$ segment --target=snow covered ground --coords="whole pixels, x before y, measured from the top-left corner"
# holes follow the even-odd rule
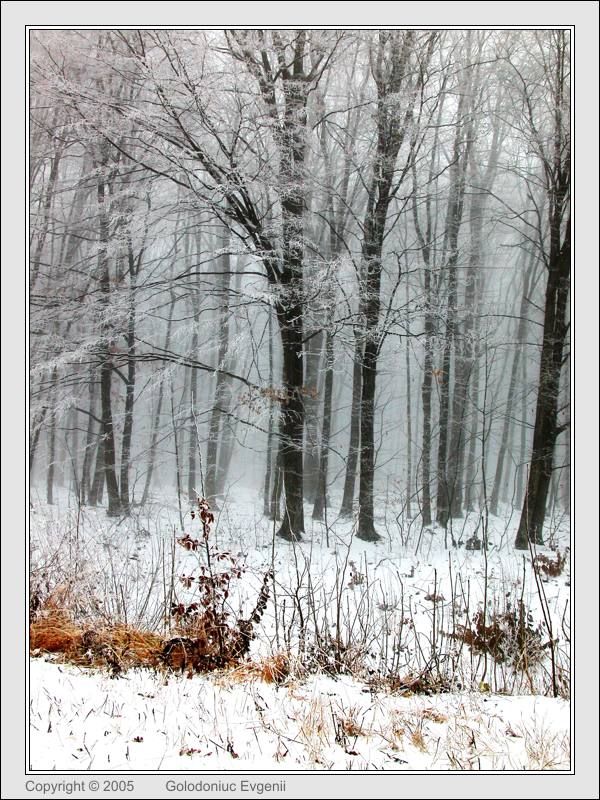
[[[257,680],[240,683],[226,675],[205,677],[157,676],[152,671],[132,670],[120,679],[111,679],[104,673],[38,660],[31,659],[30,740],[30,767],[34,770],[214,770],[362,770],[366,769],[407,770],[568,770],[570,765],[569,705],[565,700],[534,696],[495,696],[473,693],[404,697],[369,690],[365,684],[345,676],[335,679],[314,675],[305,682],[278,687]]]
[[[423,529],[390,501],[376,522],[383,540],[369,544],[355,538],[352,523],[330,517],[328,526],[312,521],[307,507],[305,540],[295,545],[273,539],[273,523],[262,517],[259,497],[240,494],[224,503],[211,532],[211,543],[246,568],[240,580],[232,581],[227,607],[232,619],[250,614],[266,571],[273,566],[276,577],[249,656],[256,659],[285,651],[304,666],[278,687],[247,676],[221,675],[185,677],[133,670],[114,680],[106,674],[34,658],[31,667],[31,768],[36,769],[369,769],[569,769],[569,703],[551,696],[550,638],[554,644],[556,686],[564,699],[569,693],[570,581],[568,519],[550,520],[541,554],[568,553],[564,567],[557,576],[534,575],[531,554],[513,550],[517,514],[486,518],[474,513],[453,529],[457,548],[440,528]],[[174,542],[181,533],[176,502],[165,498],[122,520],[107,520],[104,509],[80,508],[65,491],[52,508],[34,500],[31,513],[32,588],[38,587],[43,596],[65,602],[84,624],[123,622],[169,635],[171,601],[190,602],[198,597],[179,578],[199,574],[203,552],[187,552]],[[477,614],[485,611],[484,622],[520,608],[534,647],[524,658],[518,642],[506,645],[501,660],[468,645],[464,631],[476,631]],[[403,697],[385,690],[384,678],[426,674],[438,679],[452,691],[439,695]],[[488,553],[464,546],[473,535],[480,539],[487,523]],[[193,537],[200,536],[199,523],[186,514],[183,529]]]

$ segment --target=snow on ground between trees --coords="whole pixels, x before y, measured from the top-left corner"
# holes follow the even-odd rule
[[[277,687],[258,680],[240,684],[225,676],[158,677],[150,671],[134,670],[116,681],[104,673],[32,659],[30,667],[31,689],[30,767],[34,770],[283,770],[329,769],[444,770],[511,770],[570,769],[569,705],[565,700],[533,696],[501,696],[467,693],[406,697],[369,690],[364,684],[349,677],[313,676],[301,683]]]
[[[241,580],[233,581],[229,604],[232,620],[254,605],[263,575],[274,557],[277,607],[272,593],[250,649],[250,666],[284,653],[292,667],[278,680],[262,681],[260,668],[225,670],[190,677],[167,670],[126,669],[114,680],[107,670],[76,667],[37,651],[31,663],[31,769],[512,769],[569,769],[569,558],[555,575],[538,573],[552,624],[561,698],[542,697],[551,693],[548,633],[531,559],[511,548],[516,519],[489,517],[489,553],[464,547],[482,529],[479,514],[459,521],[453,535],[463,545],[446,550],[442,528],[424,529],[399,516],[392,503],[377,517],[383,541],[365,544],[352,537],[352,522],[312,523],[302,543],[272,542],[273,524],[255,512],[254,498],[242,496],[223,505],[210,536],[216,547],[234,554],[246,568]],[[56,507],[35,504],[31,519],[32,585],[45,580],[50,598],[64,600],[80,628],[122,623],[173,636],[168,590],[173,586],[177,602],[194,598],[179,577],[196,572],[203,555],[173,546],[179,513],[166,502],[119,521],[107,520],[103,509],[78,508],[70,494],[62,493]],[[558,521],[545,532],[558,551],[568,555],[566,525]],[[195,537],[197,522],[186,517],[185,533]],[[481,646],[481,640],[500,636],[494,648]],[[507,608],[518,627],[505,627]],[[539,548],[549,564],[555,552]],[[476,627],[485,606],[484,626]]]

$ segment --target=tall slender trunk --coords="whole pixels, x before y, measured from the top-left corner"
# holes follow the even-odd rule
[[[310,503],[314,501],[318,488],[320,464],[319,449],[319,418],[320,400],[318,393],[319,374],[322,354],[324,337],[322,331],[310,336],[306,344],[304,357],[305,363],[305,371],[304,386],[306,391],[305,402],[305,440],[303,469],[304,473],[303,487],[305,500]]]
[[[127,375],[121,455],[120,484],[120,496],[122,508],[125,513],[129,512],[130,505],[129,476],[134,417],[134,404],[136,373],[135,350],[136,295],[137,273],[139,266],[134,257],[130,240],[128,246],[129,275],[130,279],[128,320],[126,336],[127,350]]]
[[[361,408],[363,342],[359,328],[355,326],[354,331],[355,345],[353,359],[353,372],[350,429],[350,434],[342,502],[340,512],[341,518],[348,518],[352,515],[358,458],[360,447],[360,428]]]
[[[516,504],[518,508],[522,508],[522,505],[526,483],[527,437],[527,400],[528,396],[527,385],[527,361],[524,352],[521,361],[521,387],[522,385],[521,406],[520,440],[519,449],[519,459],[516,480],[517,484],[516,495]]]
[[[100,365],[101,411],[105,478],[108,496],[107,516],[118,516],[122,511],[116,472],[115,441],[112,412],[112,377],[113,367],[111,349],[113,334],[111,324],[107,321],[102,326],[101,334],[102,338],[99,349]],[[105,177],[101,174],[98,179],[97,188],[97,196],[99,212],[99,241],[98,264],[100,299],[106,320],[109,316],[110,296],[110,278],[108,254],[109,230],[109,221],[107,205]],[[102,144],[101,172],[106,169],[108,161],[106,149],[108,145]]]
[[[222,411],[221,415],[222,419],[220,445],[218,454],[216,492],[219,497],[224,496],[235,445],[236,433],[238,422],[237,416],[234,420],[231,414],[233,402],[233,390],[231,384],[231,380],[227,375],[227,379],[224,384],[221,405]],[[232,372],[235,368],[235,361],[232,364]]]
[[[533,252],[529,267],[525,276],[520,306],[515,348],[508,387],[506,406],[498,453],[493,489],[490,499],[490,513],[497,516],[503,481],[505,459],[508,453],[509,436],[513,423],[512,419],[515,400],[520,360],[525,343],[525,336],[527,328],[527,322],[526,318],[529,298],[531,274],[535,261],[536,256]]]
[[[229,295],[231,270],[229,253],[224,253],[221,260],[221,273],[218,283],[218,293],[220,297],[220,306],[218,318],[218,348],[216,358],[216,382],[213,406],[210,416],[206,460],[206,481],[205,485],[206,499],[214,506],[216,497],[218,480],[218,465],[220,430],[222,414],[222,408],[227,380],[223,371],[229,345]]]
[[[276,454],[274,462],[274,468],[271,493],[270,498],[270,511],[268,516],[272,520],[277,521],[281,520],[281,499],[283,491],[282,459],[281,452],[281,438],[278,434],[277,439],[277,445]]]
[[[274,473],[274,463],[275,457],[273,452],[274,446],[275,403],[274,399],[270,397],[269,404],[269,414],[267,442],[265,478],[263,493],[263,514],[268,517],[271,512],[271,490],[272,476]],[[272,314],[269,308],[268,315],[268,350],[269,372],[269,387],[272,388],[274,382]]]
[[[91,484],[88,501],[90,506],[94,507],[102,501],[104,490],[105,478],[104,455],[104,441],[101,434],[99,435],[96,447],[96,456],[94,472],[94,476]]]
[[[413,118],[413,113],[419,90],[423,90],[423,76],[430,58],[436,35],[431,33],[425,40],[427,44],[426,52],[416,56],[414,52],[415,31],[407,31],[402,34],[379,32],[379,46],[376,59],[372,67],[377,89],[377,156],[374,167],[374,179],[364,218],[361,257],[363,284],[361,295],[361,315],[364,320],[365,343],[362,364],[362,381],[360,439],[359,514],[357,538],[367,541],[377,541],[380,537],[374,527],[374,489],[375,467],[374,422],[377,365],[381,338],[378,330],[381,299],[382,255],[388,209],[395,195],[414,162],[417,148],[417,135],[412,127],[409,149],[400,176],[396,175],[396,163]],[[409,87],[403,112],[398,107],[391,111],[389,104],[390,97],[397,98]],[[419,77],[412,78],[413,58],[419,63]],[[387,61],[385,73],[379,68]]]
[[[545,518],[548,490],[552,474],[555,443],[560,430],[557,424],[558,402],[564,345],[568,329],[566,317],[570,280],[571,242],[569,218],[564,239],[560,246],[553,241],[550,255],[544,312],[544,324],[538,383],[538,389],[530,468],[520,521],[515,543],[516,549],[527,549],[530,541],[543,545],[543,526]]]
[[[406,406],[406,411],[407,425],[406,429],[407,447],[407,454],[406,459],[407,463],[406,474],[406,514],[408,518],[412,518],[411,504],[413,480],[412,479],[412,412],[410,354],[410,341],[407,336],[406,341],[405,359],[407,395]]]
[[[282,372],[284,397],[280,413],[280,451],[283,474],[283,487],[285,495],[283,520],[277,535],[288,540],[299,538],[304,529],[303,486],[304,397],[302,393],[303,379],[303,318],[301,306],[294,304],[277,306],[282,342],[283,367]]]
[[[474,364],[474,351],[475,345],[472,339],[477,291],[476,287],[482,259],[482,217],[484,206],[483,202],[475,202],[472,209],[471,238],[471,251],[467,273],[464,305],[466,318],[462,328],[460,341],[455,341],[455,370],[450,429],[450,443],[447,461],[447,486],[449,494],[449,514],[455,518],[462,514],[464,491],[464,463],[466,443],[468,439],[468,390]]]
[[[96,386],[97,384],[94,367],[91,365],[89,375],[89,397],[88,412],[84,457],[82,466],[80,494],[83,505],[88,501],[91,490],[91,475],[92,451],[94,440],[94,433],[96,409]]]
[[[566,425],[558,425],[558,407],[563,361],[563,353],[568,331],[568,300],[570,288],[571,248],[570,192],[571,158],[569,116],[569,74],[570,68],[569,37],[565,31],[557,31],[553,35],[546,53],[544,76],[548,97],[544,105],[544,114],[550,108],[553,125],[552,135],[542,143],[533,115],[530,99],[526,117],[540,163],[540,173],[546,194],[548,229],[547,241],[541,241],[547,273],[542,341],[537,389],[536,407],[529,475],[515,545],[516,549],[527,549],[532,541],[542,545],[548,490],[552,476],[555,446],[557,438]]]
[[[50,407],[47,437],[48,444],[47,449],[46,497],[46,501],[49,505],[53,505],[54,499],[53,495],[56,458],[56,421],[55,400],[56,390],[58,379],[58,372],[55,366],[52,371],[51,384],[49,394],[50,401],[49,402]]]
[[[477,153],[472,153],[472,147],[468,145],[465,158],[470,159],[472,180],[476,187],[470,204],[470,253],[467,267],[462,328],[457,327],[455,342],[455,376],[452,403],[450,442],[447,463],[448,486],[450,497],[449,512],[452,517],[458,517],[462,514],[465,491],[464,483],[465,471],[464,463],[468,434],[468,424],[469,386],[474,367],[474,355],[476,347],[474,334],[478,327],[476,316],[485,256],[483,244],[483,224],[490,191],[494,183],[500,148],[501,131],[499,119],[502,97],[499,92],[494,117],[491,146],[485,170],[481,176],[477,161]],[[473,138],[475,134],[474,123],[467,124],[467,137]]]
[[[477,455],[478,424],[479,420],[480,374],[479,360],[480,356],[480,347],[475,336],[476,341],[473,358],[473,370],[471,392],[470,390],[473,410],[471,417],[468,446],[468,454],[465,465],[465,509],[470,512],[475,510],[479,502],[480,492],[478,477],[480,461]]]
[[[161,415],[164,396],[164,376],[161,376],[157,402],[153,421],[150,447],[149,452],[149,461],[141,502],[143,506],[147,501],[152,483],[156,458],[156,454]],[[173,316],[176,301],[176,296],[174,292],[171,292],[171,301],[170,303],[164,349],[168,352],[170,345]]]
[[[192,370],[190,378],[190,407],[188,445],[188,471],[187,494],[189,502],[193,505],[201,492],[201,487],[197,485],[196,467],[197,463],[198,435],[196,428],[196,422],[198,391],[198,377],[197,370]],[[197,358],[199,343],[200,306],[200,274],[197,275],[198,285],[191,288],[190,299],[193,316],[193,325],[191,347],[192,357]],[[192,262],[197,262],[201,259],[202,245],[201,232],[196,229],[195,238],[196,249],[194,259],[190,258],[191,237],[187,236],[185,240],[185,261],[187,269],[191,269]]]
[[[32,434],[31,438],[29,458],[29,473],[31,474],[33,468],[37,446],[38,446],[41,432],[44,422],[47,416],[48,408],[47,406],[43,406],[40,410],[34,417],[31,427]]]
[[[425,228],[423,229],[419,216],[417,200],[417,178],[416,163],[412,163],[413,187],[412,216],[423,261],[423,287],[425,311],[424,316],[424,346],[423,375],[421,385],[421,404],[423,412],[423,419],[421,465],[421,491],[420,512],[423,526],[429,526],[432,521],[431,479],[432,419],[433,351],[433,341],[435,333],[434,308],[434,283],[432,279],[432,266],[436,249],[437,207],[437,199],[432,210],[433,201],[432,190],[438,168],[439,133],[445,101],[445,87],[446,81],[444,77],[442,84],[429,166],[425,199]]]
[[[448,255],[445,267],[448,289],[445,326],[445,336],[440,385],[439,432],[437,462],[436,521],[446,528],[451,515],[452,497],[458,475],[457,466],[458,449],[462,438],[463,409],[458,407],[459,419],[455,420],[454,442],[451,441],[452,423],[450,416],[450,399],[452,356],[456,346],[457,318],[457,278],[459,253],[458,238],[463,216],[466,181],[466,173],[475,134],[472,106],[473,102],[473,68],[470,64],[464,68],[460,86],[456,126],[450,175],[450,192],[447,212],[444,250]],[[455,384],[458,377],[457,406],[461,406],[462,394],[466,387],[460,384],[467,382],[470,370],[467,365],[463,376],[455,374]],[[473,295],[476,270],[472,267],[469,290]],[[467,32],[467,59],[471,57],[470,32]],[[457,450],[450,449],[448,444],[457,445]]]
[[[187,495],[190,503],[194,503],[200,493],[196,478],[197,446],[198,448],[196,425],[198,382],[197,370],[193,369],[190,378],[190,413],[188,447],[188,474]],[[195,328],[192,337],[192,351],[195,358],[198,348],[198,336]]]
[[[171,417],[174,447],[175,465],[175,472],[178,506],[180,522],[180,527],[183,532],[184,526],[183,520],[182,499],[181,467],[179,449],[179,427],[175,413],[174,398],[174,391],[173,382],[171,378],[170,385],[170,395]],[[183,398],[185,400],[186,388],[184,383],[183,394]]]
[[[35,249],[32,258],[30,277],[30,290],[34,290],[38,280],[44,246],[47,236],[50,224],[52,205],[55,195],[56,184],[64,146],[61,142],[58,146],[51,160],[50,172],[42,206],[42,227],[37,237]]]
[[[332,331],[327,329],[325,340],[325,376],[324,399],[318,481],[312,517],[316,520],[322,520],[327,501],[327,487],[329,444],[330,439],[333,386],[334,344]]]
[[[374,431],[375,397],[379,340],[377,333],[380,309],[381,263],[380,243],[383,239],[383,229],[387,205],[371,231],[365,233],[364,257],[366,262],[366,272],[364,296],[365,332],[365,342],[362,366],[362,381],[360,431],[359,518],[357,537],[366,541],[377,541],[380,537],[374,527],[374,483],[375,461]]]

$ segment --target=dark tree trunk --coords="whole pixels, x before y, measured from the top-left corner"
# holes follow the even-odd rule
[[[558,405],[564,349],[569,325],[567,320],[570,283],[571,245],[570,194],[571,165],[568,80],[569,70],[569,39],[566,31],[555,31],[546,54],[544,77],[550,100],[544,107],[544,114],[549,107],[552,113],[553,130],[551,138],[544,140],[540,137],[527,85],[523,87],[527,103],[526,116],[535,150],[540,162],[540,169],[547,200],[548,235],[539,234],[547,270],[544,310],[544,319],[531,458],[525,496],[515,543],[516,549],[527,549],[531,542],[543,544],[543,531],[549,486],[551,481],[556,440],[564,426],[558,425]]]
[[[108,516],[119,516],[122,510],[118,485],[116,477],[115,456],[115,443],[112,414],[111,394],[112,380],[112,364],[108,349],[103,354],[104,358],[100,368],[102,432],[104,444],[103,449],[103,458],[106,484],[108,496],[108,507],[107,512]]]
[[[329,444],[331,428],[331,420],[333,385],[334,342],[332,333],[329,329],[326,334],[325,349],[325,383],[321,441],[318,482],[312,517],[316,520],[322,520],[327,501],[327,485]]]
[[[414,52],[415,31],[389,33],[380,31],[377,55],[372,65],[378,95],[377,118],[377,157],[374,169],[373,182],[367,204],[363,229],[364,233],[361,254],[363,285],[361,289],[361,315],[364,320],[364,351],[362,363],[362,382],[360,436],[360,465],[358,538],[367,541],[377,541],[380,537],[374,526],[374,488],[375,466],[374,421],[377,366],[381,337],[378,331],[379,317],[383,246],[388,207],[413,163],[417,142],[414,132],[404,166],[399,177],[395,174],[397,158],[407,134],[417,96],[432,50],[435,34],[429,35],[426,53],[416,56]],[[403,111],[389,105],[390,97],[398,98],[410,78],[414,57],[418,60],[420,78],[414,79]]]
[[[519,456],[516,479],[517,483],[516,496],[516,504],[518,508],[522,508],[526,479],[527,441],[527,409],[528,389],[526,352],[524,352],[521,359],[521,410]]]
[[[108,321],[102,325],[102,341],[99,349],[100,363],[101,411],[105,478],[108,496],[108,516],[118,516],[122,511],[116,472],[115,442],[112,411],[112,400],[111,396],[113,367],[111,351],[113,337],[112,326]],[[110,300],[110,279],[108,255],[109,223],[104,175],[100,175],[97,186],[97,194],[99,210],[99,242],[98,263],[100,298],[107,320]],[[99,168],[103,171],[106,167],[108,162],[106,152],[107,145],[103,145],[103,158]]]
[[[289,540],[299,538],[304,531],[303,486],[303,459],[302,455],[304,431],[304,399],[302,390],[303,380],[303,343],[302,308],[294,305],[281,306],[277,308],[283,347],[283,400],[280,414],[281,462],[283,471],[284,509],[282,524],[278,532],[279,537]]]
[[[380,537],[374,527],[374,482],[375,460],[374,433],[375,398],[379,339],[377,335],[377,325],[379,318],[380,307],[381,251],[378,245],[383,239],[383,228],[388,204],[379,218],[377,226],[372,232],[373,238],[369,238],[364,249],[364,256],[366,261],[365,292],[366,297],[364,311],[366,321],[365,330],[365,343],[362,367],[362,382],[360,432],[359,516],[357,538],[367,541],[377,541]]]
[[[91,491],[91,477],[92,451],[94,440],[94,433],[96,410],[96,378],[94,368],[91,366],[89,377],[89,402],[84,457],[82,466],[81,485],[80,494],[82,504],[88,502]]]
[[[254,53],[245,31],[231,31],[229,42],[234,42],[233,55],[245,63],[249,71],[257,80],[267,112],[273,124],[273,134],[278,151],[279,163],[278,187],[281,207],[281,244],[276,246],[262,229],[258,232],[256,210],[241,207],[239,199],[232,192],[228,195],[229,211],[258,243],[262,252],[269,282],[278,292],[275,308],[280,329],[283,354],[282,382],[283,396],[280,423],[281,455],[286,510],[278,534],[282,539],[291,540],[299,538],[304,530],[303,479],[304,400],[302,392],[304,376],[303,332],[304,301],[303,252],[304,216],[306,196],[304,163],[307,127],[307,102],[310,91],[316,87],[315,74],[304,72],[307,53],[307,30],[300,29],[295,32],[292,59],[279,34],[275,31],[272,42],[280,68],[273,70],[267,50],[263,48],[258,54]],[[212,170],[212,177],[222,182],[222,171]]]
[[[350,434],[342,502],[339,517],[346,518],[352,517],[356,476],[360,446],[360,429],[361,409],[363,341],[359,330],[356,326],[354,330],[355,344],[353,362],[353,375],[351,409]]]
[[[137,272],[139,268],[139,259],[136,265],[131,246],[131,241],[128,246],[130,285],[128,324],[126,335],[127,351],[127,373],[121,457],[120,482],[120,496],[122,509],[125,513],[129,513],[130,505],[129,477],[134,417],[134,399],[136,375],[135,349],[136,291]]]
[[[530,467],[523,507],[515,543],[516,549],[528,549],[530,541],[543,545],[543,533],[548,491],[552,474],[555,443],[560,430],[557,424],[558,402],[563,353],[568,327],[566,318],[570,279],[571,248],[570,243],[570,219],[562,245],[558,246],[556,239],[560,234],[560,229],[553,231],[545,300],[543,337],[539,371],[537,400]]]
[[[319,417],[320,401],[318,394],[319,375],[323,345],[323,333],[319,332],[308,339],[305,348],[305,376],[304,380],[305,394],[305,424],[304,473],[304,494],[306,501],[310,503],[314,502],[318,487],[320,463],[319,452]]]

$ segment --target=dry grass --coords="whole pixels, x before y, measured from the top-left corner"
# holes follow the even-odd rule
[[[428,707],[421,710],[421,716],[426,720],[436,723],[440,724],[448,721],[448,717],[431,707]]]
[[[40,651],[55,654],[63,654],[69,661],[77,655],[81,645],[82,630],[77,626],[62,612],[55,610],[49,612],[47,616],[41,617],[30,624],[30,652]]]
[[[46,653],[61,656],[63,661],[83,666],[109,666],[114,674],[133,667],[158,667],[160,662],[160,654],[164,645],[164,638],[154,633],[140,630],[121,624],[110,626],[84,627],[75,623],[63,612],[52,608],[30,624],[30,650],[31,654]]]
[[[52,606],[45,609],[30,625],[30,654],[35,655],[48,653],[58,657],[64,662],[80,666],[109,667],[114,674],[133,668],[166,668],[177,669],[180,665],[172,652],[169,658],[164,657],[165,645],[175,640],[122,624],[89,626],[83,626],[72,621],[67,613]],[[259,660],[235,663],[220,672],[218,681],[222,683],[241,683],[253,680],[260,680],[268,684],[280,685],[288,681],[291,673],[291,661],[287,653],[277,653]]]

